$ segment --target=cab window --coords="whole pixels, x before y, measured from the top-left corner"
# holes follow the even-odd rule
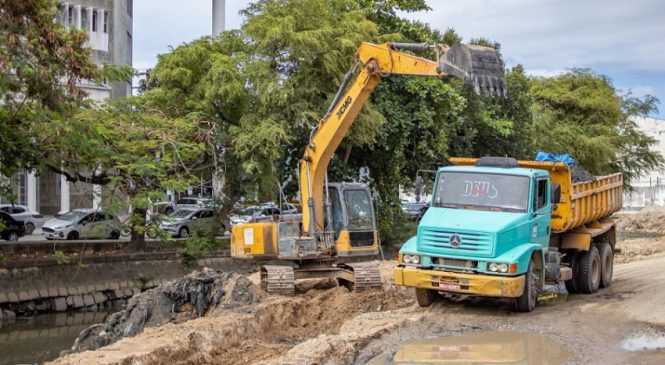
[[[536,188],[534,206],[534,211],[538,211],[542,209],[547,205],[548,185],[548,179],[537,179],[536,182]]]

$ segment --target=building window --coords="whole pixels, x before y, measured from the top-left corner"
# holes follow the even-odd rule
[[[133,0],[126,0],[126,4],[127,12],[131,18],[133,15]]]
[[[73,6],[69,6],[67,8],[68,24],[70,27],[73,23],[74,25],[74,19]]]
[[[82,29],[86,30],[86,32],[89,28],[88,19],[88,12],[85,10],[83,10],[81,14],[81,25]]]
[[[108,14],[109,16],[108,12],[104,12],[103,21],[103,33],[108,33]]]
[[[27,175],[25,174],[21,174],[19,175],[18,188],[18,203],[22,205],[23,205],[27,204]]]
[[[95,32],[97,31],[98,27],[98,12],[97,10],[93,10],[92,13],[92,31]]]

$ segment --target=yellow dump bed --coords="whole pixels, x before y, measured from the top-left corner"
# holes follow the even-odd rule
[[[601,219],[618,211],[622,208],[623,198],[623,182],[621,173],[604,176],[599,176],[593,181],[573,183],[569,167],[566,163],[557,162],[518,161],[521,168],[548,170],[553,184],[561,184],[561,200],[552,214],[552,232],[557,233],[564,232]],[[455,165],[474,165],[477,159],[473,158],[450,158],[451,163]]]

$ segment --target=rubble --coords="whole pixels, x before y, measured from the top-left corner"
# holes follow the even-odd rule
[[[109,316],[105,323],[94,325],[83,331],[76,340],[70,352],[79,352],[87,350],[94,350],[113,343],[123,337],[131,337],[140,333],[147,327],[156,327],[170,322],[177,323],[203,316],[212,308],[236,309],[240,307],[243,312],[252,308],[248,305],[261,302],[262,298],[259,289],[255,286],[245,277],[236,273],[221,272],[210,269],[205,269],[200,272],[196,271],[184,277],[139,294],[129,300],[126,309]]]

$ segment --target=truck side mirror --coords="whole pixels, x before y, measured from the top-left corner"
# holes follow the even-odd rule
[[[561,185],[556,183],[552,185],[552,191],[551,200],[552,204],[559,204],[561,200]]]

